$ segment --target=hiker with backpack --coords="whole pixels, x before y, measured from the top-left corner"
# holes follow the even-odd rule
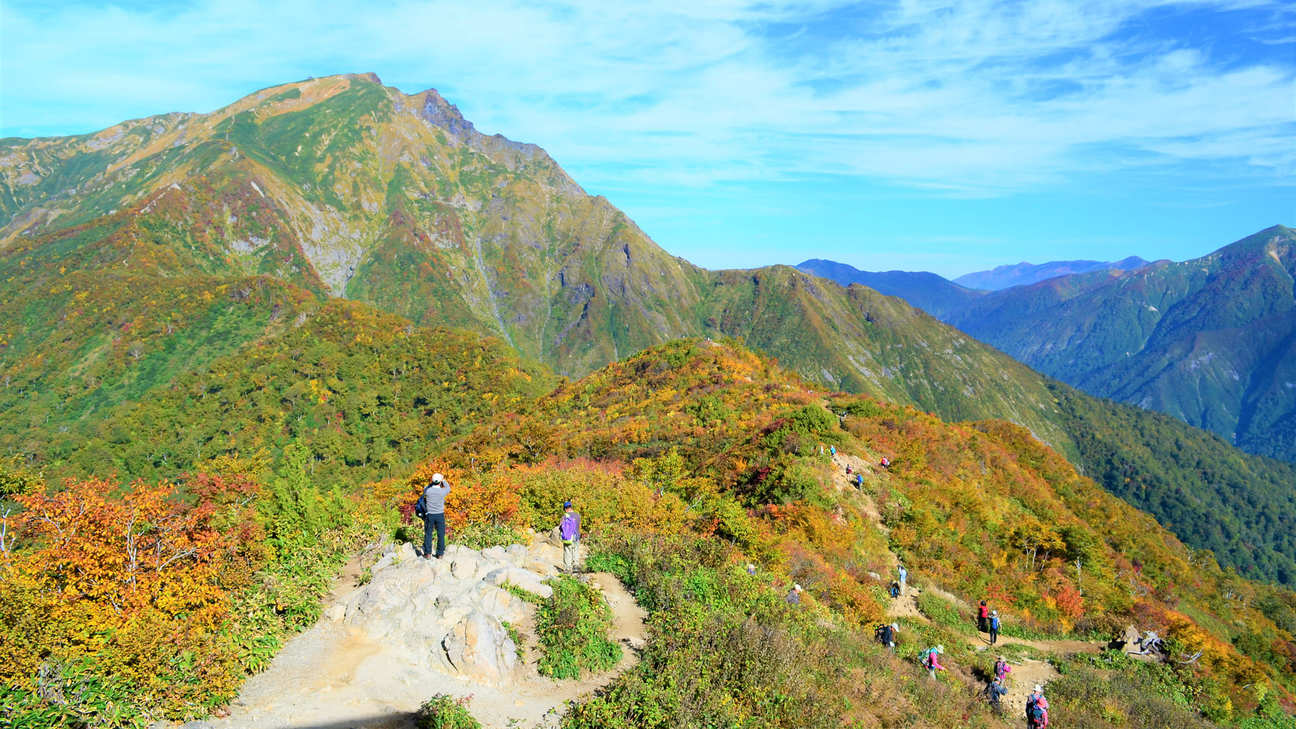
[[[1043,693],[1043,686],[1036,684],[1032,693],[1027,697],[1025,709],[1027,724],[1030,729],[1042,729],[1048,726],[1048,702]]]
[[[989,609],[986,600],[982,599],[979,604],[977,618],[978,632],[989,632]]]
[[[1000,678],[994,677],[986,688],[986,695],[991,705],[992,711],[997,715],[1002,715],[1003,711],[1001,700],[1003,696],[1008,692]]]
[[[415,506],[415,514],[424,520],[423,559],[432,559],[432,538],[434,531],[436,536],[436,548],[435,557],[440,560],[445,552],[445,541],[446,523],[444,510],[446,496],[450,491],[450,487],[441,473],[435,473],[430,482],[424,488]]]
[[[897,565],[898,583],[900,595],[903,595],[906,584],[908,572],[906,568],[901,564]]]
[[[1000,627],[1000,619],[996,609],[990,612],[989,623],[989,643],[994,646],[997,642],[997,639]]]
[[[559,525],[559,533],[563,546],[563,570],[570,574],[575,573],[579,556],[580,522],[580,514],[574,510],[572,503],[569,499],[563,503],[564,513]]]
[[[889,593],[892,598],[895,599],[899,597],[901,591],[899,582],[893,581],[889,588]]]
[[[1006,683],[1007,676],[1011,672],[1012,668],[1008,663],[1003,656],[999,656],[994,666],[993,672],[994,678],[1002,683]]]
[[[897,635],[899,631],[899,627],[897,623],[892,623],[888,625],[884,624],[875,629],[875,638],[878,642],[886,647],[893,653],[895,649]]]
[[[944,653],[943,645],[937,645],[936,647],[927,649],[922,655],[921,661],[921,665],[928,670],[930,679],[936,679],[936,670],[947,670],[944,666],[939,663],[938,656]]]

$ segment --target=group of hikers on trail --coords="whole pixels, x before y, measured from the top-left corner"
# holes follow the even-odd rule
[[[442,473],[434,473],[429,483],[425,485],[414,507],[414,514],[424,521],[424,534],[422,555],[424,559],[442,559],[446,550],[446,533],[445,500],[451,489]],[[564,512],[557,528],[563,547],[563,570],[571,575],[576,572],[579,560],[580,516],[574,509],[571,501],[567,500],[562,504]],[[434,534],[436,541],[435,553],[432,548]]]
[[[445,500],[451,489],[443,474],[435,473],[423,489],[414,507],[415,515],[424,521],[423,559],[442,559],[446,550],[446,531]],[[556,529],[563,546],[563,570],[571,574],[576,571],[579,558],[580,516],[569,499],[563,503],[563,515]],[[987,698],[996,712],[1002,711],[1001,699],[1007,693],[1006,680],[1012,668],[1001,655],[995,663],[992,679],[985,689]],[[1043,729],[1048,726],[1048,703],[1039,684],[1027,698],[1025,710],[1029,729]],[[1000,624],[997,611],[989,609],[986,600],[981,600],[978,609],[978,631],[989,633],[991,645],[996,644]],[[937,671],[947,670],[939,661],[945,651],[944,646],[939,644],[923,651],[919,656],[920,663],[934,681]],[[876,627],[874,637],[879,643],[894,653],[900,626],[895,622]],[[903,596],[909,572],[902,564],[897,564],[897,579],[891,583],[890,593],[893,598]],[[789,605],[800,606],[803,587],[795,583],[785,599]],[[748,563],[745,569],[750,576],[756,573],[755,565]]]

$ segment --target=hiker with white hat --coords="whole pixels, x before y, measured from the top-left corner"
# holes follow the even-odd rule
[[[1043,693],[1042,685],[1036,684],[1032,693],[1027,697],[1025,709],[1027,724],[1030,729],[1042,729],[1048,726],[1048,702]]]
[[[786,597],[786,602],[791,605],[800,605],[801,601],[801,597],[800,596],[803,591],[802,586],[798,583],[796,583]]]

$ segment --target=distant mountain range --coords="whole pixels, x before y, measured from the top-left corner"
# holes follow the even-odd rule
[[[953,279],[954,283],[973,289],[994,291],[1018,286],[1027,285],[1059,276],[1079,274],[1105,270],[1136,270],[1150,263],[1138,256],[1131,256],[1119,261],[1105,262],[1088,260],[1056,261],[1037,265],[1026,262],[1010,265],[999,266],[991,270],[968,273]]]
[[[510,351],[464,339],[457,367],[505,370],[486,397],[513,397],[546,368],[573,378],[653,345],[684,337],[735,337],[825,388],[865,393],[963,421],[1001,418],[1022,425],[1119,495],[1151,511],[1189,542],[1252,574],[1296,581],[1296,549],[1286,541],[1296,529],[1263,530],[1262,523],[1296,525],[1291,466],[1249,456],[1181,423],[1085,396],[893,297],[913,280],[925,286],[925,306],[944,312],[999,299],[928,275],[886,274],[866,286],[842,286],[787,266],[711,272],[669,255],[604,198],[587,195],[541,148],[481,134],[434,90],[408,96],[369,75],[346,75],[267,88],[209,114],[167,114],[76,137],[0,140],[0,412],[0,449],[66,472],[115,468],[124,475],[180,473],[195,459],[281,445],[306,433],[316,458],[330,473],[408,462],[426,417],[460,424],[464,380],[426,362],[428,350],[399,337],[439,338],[419,327],[453,327],[500,340]],[[441,397],[381,390],[384,380],[444,390]],[[378,429],[367,420],[398,418]],[[345,398],[346,413],[329,411]]]
[[[1203,257],[1180,263],[1161,261],[1132,270],[1112,269],[1054,277],[1034,284],[989,292],[977,292],[927,273],[890,272],[875,275],[830,262],[811,260],[798,267],[845,284],[860,282],[901,298],[1039,370],[1094,394],[1166,413],[1216,433],[1245,450],[1290,461],[1296,460],[1296,309],[1293,286],[1296,269],[1296,232],[1284,226],[1273,226]]]

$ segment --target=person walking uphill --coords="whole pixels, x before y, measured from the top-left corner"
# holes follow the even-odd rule
[[[946,670],[946,667],[940,664],[938,657],[945,652],[942,644],[935,647],[927,649],[922,655],[921,660],[921,665],[928,670],[930,679],[936,679],[936,670]]]
[[[1048,700],[1044,697],[1042,685],[1036,684],[1032,693],[1027,697],[1025,709],[1027,725],[1030,729],[1043,729],[1048,726]]]
[[[985,600],[981,600],[978,609],[978,615],[977,619],[979,632],[989,632],[989,609]]]
[[[990,645],[996,645],[1000,627],[1000,619],[996,610],[990,612],[988,624],[989,640]]]
[[[436,536],[436,549],[435,556],[438,560],[443,557],[446,548],[445,541],[446,524],[444,511],[446,495],[450,492],[450,486],[441,473],[435,473],[430,482],[424,489],[415,507],[415,514],[424,520],[423,559],[432,558],[432,538],[434,531]]]
[[[574,509],[570,500],[563,503],[564,514],[559,526],[559,531],[563,546],[563,563],[564,569],[568,574],[575,573],[579,559],[580,515]]]

